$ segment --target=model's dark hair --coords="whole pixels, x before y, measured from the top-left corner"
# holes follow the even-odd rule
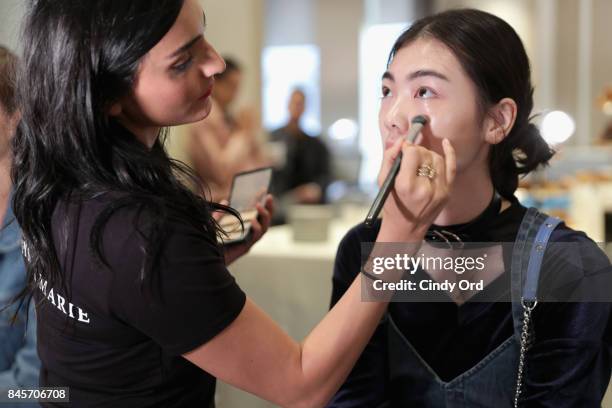
[[[8,114],[12,114],[16,111],[17,107],[15,93],[15,89],[17,58],[9,49],[1,45],[0,46],[0,107]]]
[[[517,105],[517,115],[513,128],[503,141],[491,147],[489,159],[490,173],[495,189],[505,198],[512,199],[518,186],[519,176],[530,172],[539,166],[547,164],[555,153],[541,136],[536,126],[530,122],[533,105],[533,91],[529,61],[523,45],[519,37],[512,27],[502,19],[483,11],[471,9],[455,9],[426,17],[417,21],[396,40],[389,57],[389,64],[400,49],[421,38],[432,38],[442,43],[452,51],[469,77],[476,86],[479,96],[478,107],[483,117],[490,107],[504,98],[512,98]]]
[[[116,211],[128,207],[137,210],[136,214],[147,214],[147,228],[142,231],[138,215],[133,222],[145,241],[145,264],[141,275],[143,282],[155,271],[156,257],[163,242],[169,212],[177,214],[207,232],[214,241],[219,228],[210,212],[217,209],[233,212],[229,208],[208,202],[190,191],[181,181],[193,177],[191,171],[181,163],[169,158],[163,146],[164,135],[149,149],[107,113],[111,105],[132,90],[140,62],[148,52],[169,30],[179,15],[184,0],[99,0],[93,1],[71,0],[32,0],[23,27],[23,61],[19,82],[19,101],[22,111],[22,119],[13,140],[14,162],[12,173],[14,188],[13,208],[22,229],[29,282],[33,288],[37,278],[44,278],[51,287],[66,287],[52,235],[51,221],[53,212],[59,202],[76,202],[110,192],[115,197],[96,219],[90,238],[90,248],[96,260],[108,266],[103,254],[101,238],[105,224]]]

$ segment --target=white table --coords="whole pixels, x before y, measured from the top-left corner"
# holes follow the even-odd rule
[[[329,308],[333,263],[339,242],[349,229],[363,219],[366,209],[352,212],[349,216],[331,222],[327,241],[314,243],[294,242],[292,228],[288,225],[271,228],[261,241],[254,246],[249,254],[230,266],[230,270],[249,297],[264,310],[294,339],[301,341],[323,317]],[[217,389],[217,408],[269,408],[273,405],[219,381]]]

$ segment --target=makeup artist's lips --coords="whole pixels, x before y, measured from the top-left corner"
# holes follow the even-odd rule
[[[212,93],[213,88],[213,84],[211,84],[204,94],[198,99],[200,100],[204,100],[209,97]]]

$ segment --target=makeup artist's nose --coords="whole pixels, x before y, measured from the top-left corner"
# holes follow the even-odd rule
[[[201,65],[201,69],[205,77],[210,78],[224,71],[226,67],[225,62],[213,46],[207,43],[207,47],[208,47],[205,58]]]
[[[404,98],[397,98],[392,105],[386,115],[385,120],[385,126],[387,127],[388,131],[396,133],[399,135],[404,135],[408,130],[410,126],[410,117],[407,104]]]

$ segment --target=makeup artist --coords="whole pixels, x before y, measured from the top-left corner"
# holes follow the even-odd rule
[[[12,204],[22,230],[28,287],[21,299],[34,296],[37,313],[41,387],[70,387],[70,405],[76,407],[213,407],[216,378],[284,407],[323,407],[344,381],[387,308],[387,302],[361,302],[361,279],[355,279],[346,293],[301,343],[291,338],[243,292],[225,266],[241,255],[216,243],[220,230],[211,213],[236,211],[193,194],[183,183],[192,173],[168,157],[163,145],[165,127],[200,121],[210,113],[214,77],[226,68],[223,60],[205,37],[206,19],[198,0],[30,0],[23,33],[23,63],[19,91],[23,117],[13,140],[15,193]],[[385,156],[382,177],[401,148],[411,159],[398,174],[398,188],[383,210],[391,222],[383,222],[376,240],[421,242],[426,230],[441,209],[455,172],[454,151],[446,142],[443,157],[424,148],[413,149],[399,140]],[[266,232],[273,210],[270,196],[264,206],[258,205],[259,221],[253,220],[254,237],[242,254]],[[434,159],[439,176],[435,188],[416,174],[416,167]],[[421,209],[419,219],[402,216],[400,205]],[[419,197],[409,193],[413,185],[426,189]]]

